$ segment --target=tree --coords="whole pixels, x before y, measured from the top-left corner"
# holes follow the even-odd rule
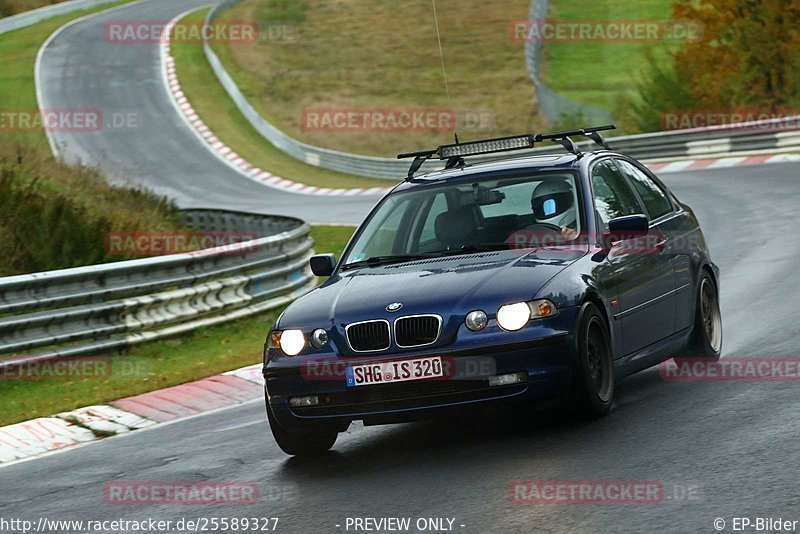
[[[692,81],[690,91],[698,107],[707,108],[719,107],[729,109],[741,106],[757,106],[775,110],[797,103],[800,96],[800,79],[798,75],[800,51],[800,0],[679,0],[673,7],[673,19],[678,20],[690,20],[702,27],[702,39],[684,43],[675,55],[675,67]]]

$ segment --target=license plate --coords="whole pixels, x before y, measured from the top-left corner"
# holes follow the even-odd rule
[[[346,378],[348,387],[426,379],[445,376],[440,356],[422,358],[398,361],[368,364],[351,366],[346,368]]]

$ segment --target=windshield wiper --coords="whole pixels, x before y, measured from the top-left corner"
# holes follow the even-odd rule
[[[505,243],[494,243],[492,244],[466,245],[456,249],[444,250],[438,251],[432,254],[440,256],[462,255],[469,254],[502,250],[509,250],[509,245]]]
[[[435,256],[430,254],[408,254],[406,255],[386,255],[370,257],[366,259],[353,262],[346,264],[342,267],[342,270],[359,267],[370,267],[383,265],[393,263],[401,263],[403,262],[429,258]]]

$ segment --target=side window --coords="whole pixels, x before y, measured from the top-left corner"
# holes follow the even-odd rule
[[[656,219],[671,212],[673,209],[669,200],[664,192],[650,177],[630,163],[623,160],[615,160],[624,173],[630,178],[633,185],[641,197],[650,215],[651,219]]]
[[[596,211],[606,229],[610,220],[618,217],[637,214],[643,212],[634,194],[611,160],[604,160],[593,167],[591,177]]]

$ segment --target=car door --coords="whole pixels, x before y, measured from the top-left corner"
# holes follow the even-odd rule
[[[635,162],[620,158],[615,158],[619,168],[629,179],[635,190],[644,204],[655,230],[664,236],[664,256],[671,260],[674,279],[676,308],[676,332],[692,325],[694,302],[692,261],[687,247],[681,246],[691,229],[687,222],[687,214],[676,205],[669,194],[657,180],[653,178],[651,173]]]
[[[672,263],[659,247],[650,246],[653,236],[649,236],[647,244],[623,242],[614,243],[604,261],[601,275],[606,283],[616,289],[617,303],[612,309],[613,316],[611,320],[618,323],[621,336],[617,349],[619,355],[626,356],[673,334],[675,329],[675,305]],[[590,170],[597,225],[600,230],[607,230],[610,219],[627,215],[640,214],[649,215],[640,198],[612,159],[606,158],[595,163]]]

